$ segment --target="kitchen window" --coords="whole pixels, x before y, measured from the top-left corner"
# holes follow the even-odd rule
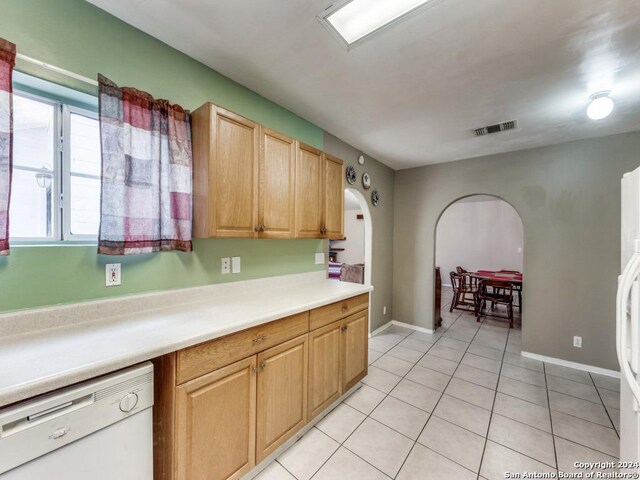
[[[100,209],[100,175],[101,169],[99,123],[96,112],[59,101],[17,90],[14,93],[14,157],[10,215],[10,238],[15,242],[48,242],[65,240],[96,241],[99,227]]]

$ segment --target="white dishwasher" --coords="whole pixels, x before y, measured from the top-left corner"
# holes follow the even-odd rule
[[[152,408],[153,404],[153,365],[149,362],[124,370],[0,410],[0,480],[37,480],[44,479],[87,480],[152,480],[153,474]]]

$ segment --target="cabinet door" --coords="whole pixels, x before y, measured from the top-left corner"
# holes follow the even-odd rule
[[[258,223],[258,175],[259,153],[259,125],[234,113],[215,107],[215,111],[212,136],[213,148],[209,177],[210,199],[212,203],[209,210],[210,216],[211,236],[220,237],[253,237],[257,235],[256,227]]]
[[[306,423],[307,403],[308,355],[308,337],[306,334],[258,354],[257,401],[257,427],[256,464],[270,454],[297,431]]]
[[[252,356],[181,385],[177,389],[176,423],[177,479],[182,480],[219,480],[240,478],[255,465],[256,385],[256,357]]]
[[[368,309],[347,317],[342,321],[341,350],[342,382],[342,392],[345,392],[359,381],[366,376],[368,365]]]
[[[344,208],[343,161],[325,153],[325,170],[324,174],[325,182],[325,194],[324,217],[325,236],[330,239],[342,239],[344,236]]]
[[[322,238],[324,197],[323,167],[324,161],[322,152],[299,142],[297,151],[296,174],[296,238]]]
[[[309,333],[309,383],[308,416],[310,420],[341,396],[340,366],[341,348],[341,322],[340,320]]]
[[[269,129],[262,127],[261,134],[259,179],[259,223],[263,228],[260,232],[260,238],[293,238],[295,234],[295,172],[296,156],[295,141],[290,138]]]

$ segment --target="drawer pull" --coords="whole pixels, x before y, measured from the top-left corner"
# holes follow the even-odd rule
[[[256,345],[261,343],[265,341],[267,337],[265,336],[260,336],[260,337],[253,339],[253,344]]]
[[[341,310],[342,310],[343,313],[348,311],[349,307],[348,309],[348,306],[343,306]]]

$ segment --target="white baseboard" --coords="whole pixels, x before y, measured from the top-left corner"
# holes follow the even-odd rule
[[[374,336],[390,327],[390,326],[394,325],[414,330],[420,332],[429,334],[433,334],[434,330],[398,321],[394,320],[391,320],[369,334],[370,337]]]
[[[369,337],[370,337],[374,336],[383,331],[392,325],[392,321],[390,321],[384,324],[380,327],[373,331],[369,333]]]
[[[523,351],[520,354],[525,357],[549,363],[585,371],[616,378],[620,378],[620,372],[590,365],[569,361],[553,357],[550,357],[529,352]]]
[[[414,330],[420,332],[430,334],[434,334],[434,330],[402,322],[394,320],[390,322],[394,325],[395,325]]]

